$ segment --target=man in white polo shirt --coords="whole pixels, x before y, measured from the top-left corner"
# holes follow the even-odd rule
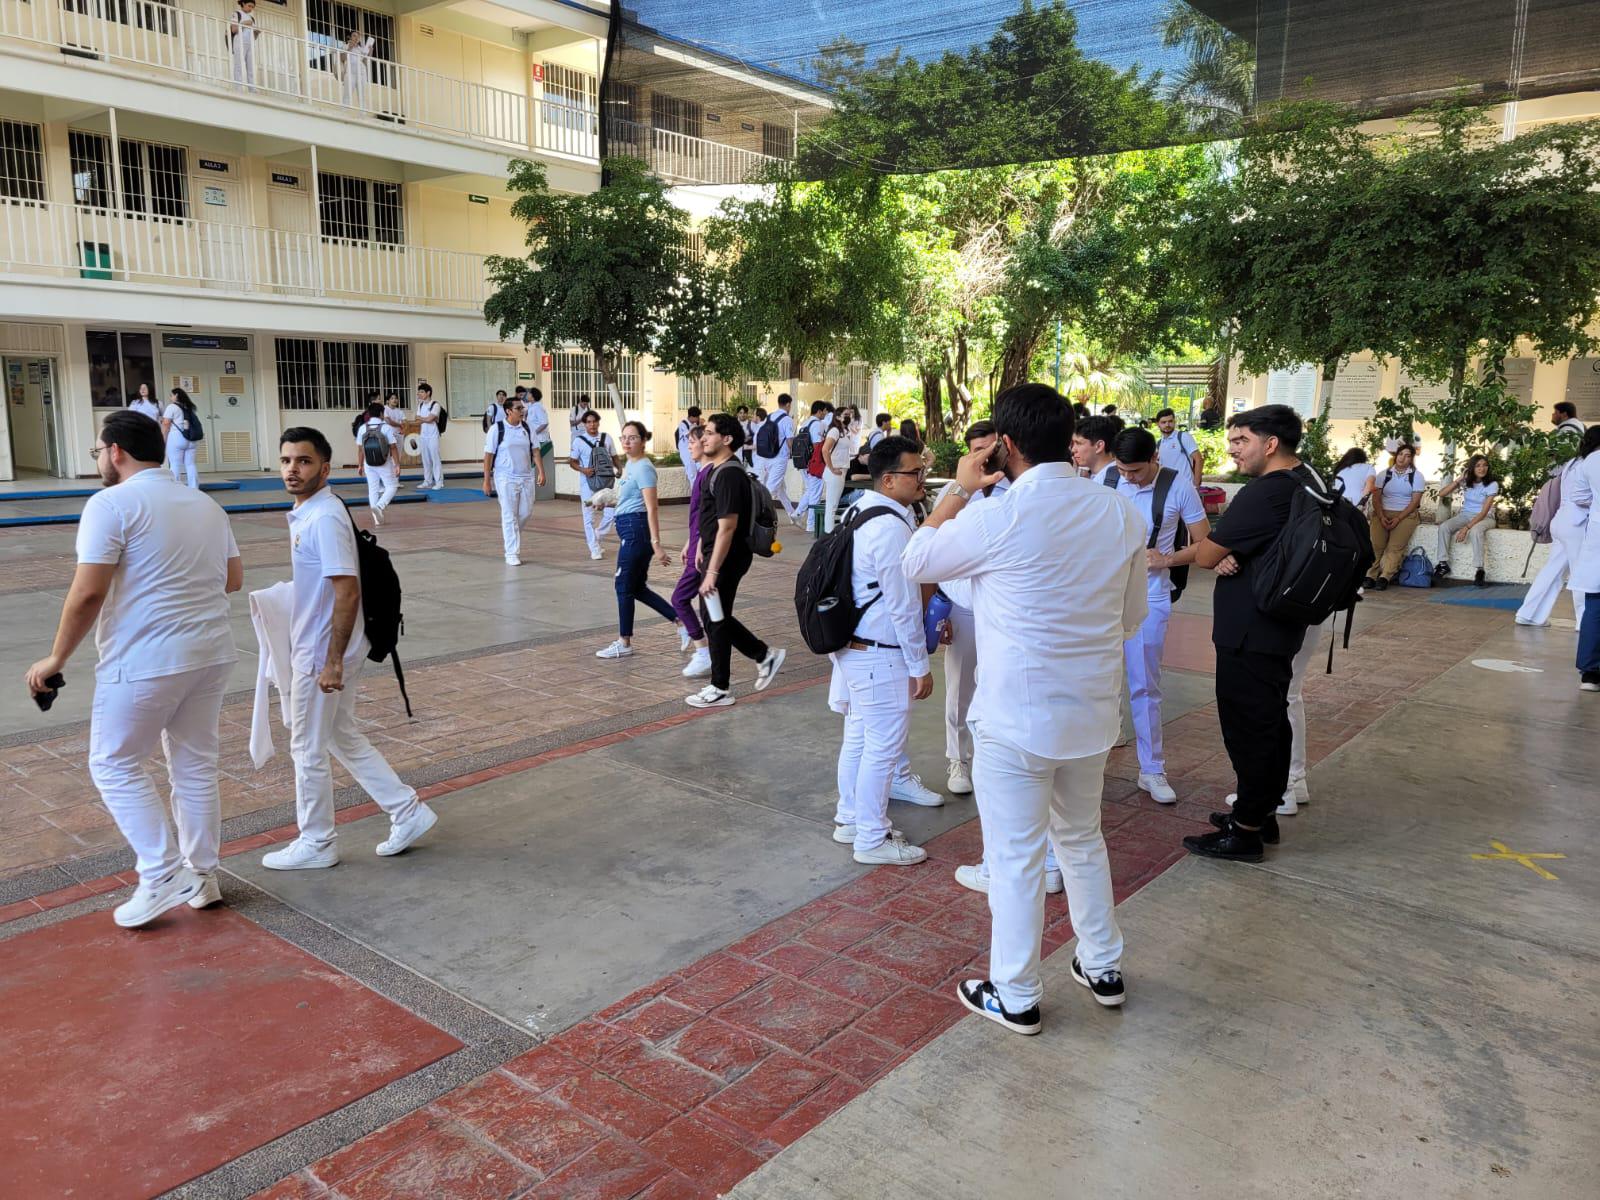
[[[1200,486],[1203,476],[1204,458],[1192,433],[1177,430],[1175,412],[1169,408],[1165,408],[1156,413],[1156,424],[1160,434],[1157,457],[1161,467],[1171,469],[1182,475],[1187,475],[1196,489]]]
[[[541,487],[545,481],[543,461],[537,450],[534,433],[527,427],[524,401],[514,398],[506,406],[504,419],[491,426],[486,441],[484,458],[483,489],[484,496],[497,495],[501,509],[503,542],[506,563],[513,566],[520,565],[520,543],[522,527],[530,516],[535,497],[535,480]]]
[[[136,855],[139,882],[131,898],[113,911],[117,925],[141,927],[181,902],[200,908],[221,899],[215,876],[220,844],[220,805],[218,788],[219,718],[227,678],[237,655],[230,627],[227,595],[242,587],[243,567],[227,516],[207,495],[178,484],[159,468],[165,453],[159,424],[127,409],[107,416],[93,452],[105,490],[89,498],[79,521],[75,570],[50,654],[29,668],[27,682],[34,695],[44,695],[92,625],[96,626],[97,666],[88,766],[102,800]],[[177,836],[144,765],[160,744],[166,753]]]
[[[1139,786],[1160,804],[1173,804],[1179,799],[1166,778],[1162,738],[1161,660],[1172,608],[1170,568],[1193,562],[1198,546],[1211,532],[1203,504],[1187,470],[1159,464],[1156,440],[1148,430],[1134,428],[1118,433],[1113,447],[1119,473],[1118,492],[1130,500],[1143,517],[1148,534],[1146,545],[1148,613],[1137,632],[1124,643],[1123,649],[1139,762]],[[1188,532],[1188,544],[1181,549],[1175,549],[1180,523]],[[1154,515],[1159,508],[1159,524]]]
[[[355,780],[391,818],[391,833],[375,850],[381,857],[401,853],[436,823],[436,814],[398,776],[355,725],[355,708],[361,672],[369,645],[365,636],[355,528],[343,503],[327,486],[332,449],[319,430],[306,427],[285,429],[280,440],[280,474],[296,505],[288,515],[292,568],[290,748],[294,760],[298,837],[285,848],[264,855],[261,865],[278,870],[329,868],[338,863],[330,755],[338,758]]]
[[[795,425],[790,414],[792,399],[787,393],[778,395],[776,411],[768,415],[755,434],[754,470],[776,502],[781,504],[792,523],[798,523],[797,510],[787,491],[786,478],[791,443],[795,433]]]

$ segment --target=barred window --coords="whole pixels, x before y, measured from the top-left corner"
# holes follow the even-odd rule
[[[696,138],[702,138],[702,107],[698,102],[674,97],[657,92],[651,94],[651,124],[656,130],[673,132]]]
[[[723,383],[713,375],[705,375],[697,378],[678,376],[678,409],[685,412],[689,407],[697,405],[706,413],[723,410],[725,388]]]
[[[124,212],[177,220],[189,218],[187,151],[181,147],[121,138],[118,143],[121,172],[120,205]],[[110,136],[78,130],[69,130],[69,153],[75,200],[79,205],[94,208],[113,208]]]
[[[790,161],[794,156],[794,136],[792,127],[762,122],[762,152],[768,156]]]
[[[41,126],[5,120],[0,122],[0,197],[13,200],[42,201],[46,198]]]
[[[830,361],[821,372],[823,381],[833,386],[835,390],[835,404],[839,407],[853,405],[865,413],[870,401],[872,370],[866,364],[858,362],[842,365]]]
[[[640,130],[641,109],[638,86],[634,84],[612,81],[605,84],[604,97],[604,109],[607,122],[607,136],[613,142],[626,147],[637,148],[641,139]]]
[[[595,76],[559,64],[543,63],[543,103],[540,108],[544,124],[581,132],[591,132],[595,124],[597,83]]]
[[[410,348],[408,343],[349,341],[322,341],[314,339],[276,338],[279,407],[289,410],[354,410],[373,391],[386,396],[391,390],[405,397],[411,388]]]
[[[308,59],[311,68],[337,73],[339,67],[338,54],[344,47],[351,31],[359,31],[374,39],[368,68],[371,81],[378,86],[390,86],[388,63],[396,62],[394,17],[334,0],[307,0]]]
[[[319,172],[318,178],[321,234],[324,238],[376,242],[389,245],[401,245],[404,240],[404,221],[402,191],[399,184]]]
[[[62,0],[63,10],[84,15],[92,15],[97,18],[164,34],[168,34],[177,21],[176,12],[170,5],[143,0]]]
[[[597,410],[610,410],[614,405],[592,354],[581,351],[557,351],[552,355],[553,367],[550,376],[550,406],[557,409],[575,408],[580,396],[588,396],[588,406]],[[634,408],[636,396],[636,361],[632,355],[622,355],[619,362],[617,386],[624,408]]]

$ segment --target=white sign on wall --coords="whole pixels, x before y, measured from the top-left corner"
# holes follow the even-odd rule
[[[1504,362],[1504,372],[1507,389],[1524,404],[1533,404],[1533,382],[1537,359],[1532,358],[1507,358]]]
[[[1431,382],[1419,379],[1403,368],[1399,376],[1399,388],[1410,388],[1411,402],[1424,411],[1431,410],[1441,401],[1448,399],[1449,393],[1448,384],[1443,382]]]
[[[1321,378],[1321,369],[1313,364],[1304,364],[1293,368],[1274,370],[1268,374],[1267,404],[1287,404],[1303,417],[1310,417],[1314,415]]]
[[[1348,362],[1337,370],[1326,415],[1332,420],[1367,420],[1372,417],[1381,391],[1383,371],[1379,363],[1370,360],[1362,361]]]
[[[1600,422],[1600,358],[1574,358],[1569,362],[1565,399],[1576,406],[1579,418],[1586,423]]]

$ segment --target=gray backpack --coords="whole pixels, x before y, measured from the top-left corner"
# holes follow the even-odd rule
[[[595,473],[587,478],[591,491],[596,492],[615,486],[617,476],[613,457],[610,446],[608,435],[601,433],[596,441],[584,435],[577,435],[579,440],[592,449],[590,465]]]

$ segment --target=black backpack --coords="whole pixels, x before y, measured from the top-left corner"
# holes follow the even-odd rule
[[[1147,543],[1147,549],[1156,549],[1163,522],[1165,506],[1178,473],[1170,468],[1159,468],[1155,482],[1152,500],[1152,528]],[[1117,473],[1117,479],[1102,479],[1104,485],[1116,489],[1120,473]],[[1184,532],[1184,527],[1180,516],[1177,527],[1180,533]],[[1179,548],[1175,541],[1175,549]]]
[[[448,412],[441,403],[438,407],[437,413],[438,417],[436,427],[441,436],[447,428],[449,417]]]
[[[832,531],[814,543],[796,576],[795,600],[801,635],[809,649],[818,654],[837,652],[847,646],[863,613],[882,597],[881,589],[865,606],[857,607],[853,587],[853,541],[855,530],[867,521],[883,515],[899,516],[888,506],[874,506],[866,509],[858,509]]]
[[[809,421],[806,425],[799,427],[791,442],[790,451],[791,461],[797,469],[804,470],[809,466],[815,444],[810,431],[811,427]]]
[[[753,554],[762,557],[773,557],[779,545],[777,537],[776,516],[777,507],[770,492],[755,472],[747,467],[738,458],[732,458],[728,465],[743,472],[749,481],[752,495],[751,527],[746,541]]]
[[[383,435],[383,424],[376,420],[369,422],[362,430],[360,444],[366,465],[372,467],[383,467],[389,462],[389,450],[387,440]]]
[[[413,715],[397,650],[398,639],[404,634],[401,585],[389,553],[380,546],[374,534],[357,526],[351,516],[351,523],[356,539],[365,635],[370,645],[367,657],[371,662],[382,662],[386,657],[391,659],[408,718]]]
[[[782,414],[778,413],[768,417],[757,432],[755,440],[755,453],[761,457],[769,459],[777,457],[781,450],[781,435],[778,427]]]
[[[1291,472],[1300,484],[1295,493],[1288,520],[1273,543],[1254,564],[1252,585],[1257,606],[1263,613],[1290,623],[1316,626],[1341,609],[1347,613],[1344,640],[1348,648],[1353,612],[1363,581],[1375,560],[1366,520],[1346,497],[1327,490],[1315,473],[1302,465]]]
[[[190,407],[183,410],[184,420],[181,430],[186,439],[191,443],[202,441],[205,436],[204,427],[195,408]]]

